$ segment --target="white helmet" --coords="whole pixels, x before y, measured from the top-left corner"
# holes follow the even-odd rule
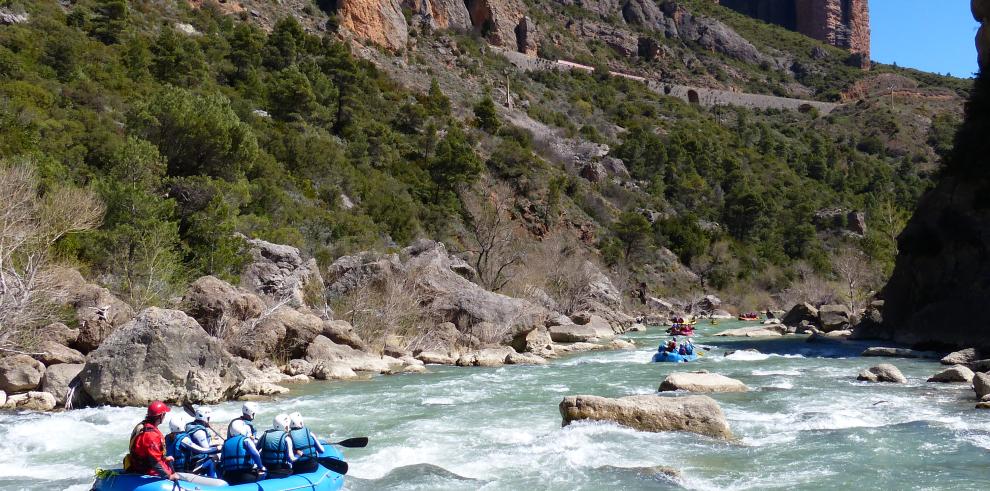
[[[195,421],[209,422],[211,418],[212,414],[212,410],[208,407],[201,407],[196,410],[195,417]]]
[[[248,426],[244,421],[240,420],[234,420],[230,426],[230,431],[228,437],[241,435],[246,436],[250,435],[250,430]]]
[[[289,431],[290,427],[290,421],[288,415],[282,413],[275,416],[273,420],[273,429],[278,430],[285,431]]]
[[[169,428],[172,433],[175,433],[183,431],[186,423],[182,417],[176,414],[169,417]]]
[[[258,410],[258,404],[252,401],[247,401],[242,406],[242,414],[249,419],[253,419]]]
[[[302,415],[298,412],[294,412],[289,415],[290,425],[290,429],[296,429],[303,428],[304,424]]]

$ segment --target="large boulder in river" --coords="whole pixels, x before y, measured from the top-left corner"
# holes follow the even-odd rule
[[[885,347],[870,347],[860,354],[864,357],[885,357],[908,358],[937,359],[938,353],[927,351],[921,351],[903,348]]]
[[[720,374],[711,373],[689,372],[675,372],[668,375],[659,386],[658,392],[682,390],[690,392],[702,393],[723,392],[744,392],[748,391],[748,387],[741,381],[724,376]]]
[[[555,325],[548,328],[549,335],[554,342],[562,343],[581,342],[586,342],[598,340],[602,337],[610,337],[614,335],[610,328],[608,333],[604,333],[590,325],[566,324],[568,325]]]
[[[845,305],[834,304],[832,305],[823,305],[819,310],[819,318],[822,331],[827,332],[845,330],[849,329],[852,324],[851,314]]]
[[[9,395],[3,407],[5,409],[30,410],[39,411],[50,411],[54,409],[57,404],[54,396],[46,392],[35,391],[31,391],[26,393],[21,394]]]
[[[720,407],[716,401],[706,396],[665,397],[654,395],[635,395],[615,399],[589,395],[566,396],[559,405],[564,427],[574,421],[586,420],[601,421],[610,421],[642,431],[656,432],[673,431],[687,431],[715,438],[727,439],[732,437],[731,431]]]
[[[554,355],[553,340],[546,327],[541,326],[537,326],[528,331],[522,331],[513,338],[511,345],[514,349],[520,353],[531,353],[542,356],[550,356]]]
[[[781,322],[785,325],[795,327],[800,326],[802,321],[806,321],[810,324],[818,326],[819,322],[819,312],[817,308],[807,303],[798,303],[786,313]]]
[[[463,354],[455,363],[459,366],[497,367],[506,364],[508,357],[516,352],[511,347],[499,347],[497,348],[487,348]]]
[[[713,314],[721,308],[722,303],[721,299],[714,295],[709,294],[694,302],[689,308],[689,312],[697,316],[708,316]]]
[[[48,367],[42,380],[41,391],[49,393],[55,398],[58,405],[65,405],[70,385],[83,369],[84,364],[79,363],[52,365]]]
[[[944,383],[965,382],[972,382],[975,375],[973,371],[966,367],[961,365],[951,367],[947,368],[935,374],[926,381],[931,382]]]
[[[188,291],[182,300],[183,310],[189,315],[196,319],[199,324],[212,335],[219,335],[228,326],[233,327],[236,323],[260,316],[265,308],[265,303],[256,295],[234,286],[213,276],[205,276],[198,279],[191,284]]]
[[[990,393],[990,374],[984,373],[976,373],[973,378],[972,381],[976,397],[981,400]]]
[[[113,332],[99,348],[91,353],[80,376],[83,388],[95,403],[125,406],[143,406],[154,400],[173,401],[189,400],[194,403],[215,403],[226,399],[241,381],[243,377],[231,356],[224,350],[220,340],[209,336],[195,320],[181,311],[153,308],[148,308],[138,314],[136,318]]]
[[[32,390],[38,387],[45,372],[45,368],[44,364],[28,355],[20,354],[0,358],[0,390],[10,393]]]
[[[241,274],[241,286],[251,292],[276,302],[286,301],[288,306],[297,308],[306,306],[307,292],[313,292],[322,296],[323,282],[315,259],[304,260],[299,250],[291,246],[270,243],[259,239],[248,239],[247,243],[253,260],[244,269]]]
[[[879,364],[879,365],[866,369],[860,372],[857,379],[861,381],[874,382],[907,383],[907,379],[896,366],[889,364]]]

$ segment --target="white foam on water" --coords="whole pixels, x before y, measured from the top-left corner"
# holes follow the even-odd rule
[[[794,369],[788,370],[784,369],[776,370],[761,370],[757,369],[752,371],[751,374],[755,376],[801,376],[801,371]]]
[[[421,405],[454,405],[455,403],[453,398],[445,397],[430,397],[422,400]]]
[[[739,350],[724,356],[723,359],[737,361],[761,361],[769,359],[771,355],[755,352]]]
[[[570,388],[566,385],[558,384],[552,384],[550,385],[544,386],[544,390],[551,392],[562,393],[570,392]]]
[[[794,388],[794,384],[792,382],[784,380],[780,380],[772,383],[763,387],[769,388],[784,389],[790,389]]]

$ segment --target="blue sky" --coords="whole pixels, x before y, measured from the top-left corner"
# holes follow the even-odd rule
[[[957,77],[972,77],[977,68],[974,39],[978,25],[970,13],[970,0],[869,0],[872,35],[871,59],[884,63],[896,63],[902,66],[943,74],[948,72]]]

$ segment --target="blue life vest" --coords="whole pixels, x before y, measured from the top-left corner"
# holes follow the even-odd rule
[[[292,430],[289,433],[293,443],[293,450],[302,452],[297,461],[303,462],[313,460],[319,457],[315,444],[315,440],[308,429],[306,427]]]
[[[229,438],[224,443],[222,449],[221,469],[225,473],[251,471],[253,464],[250,455],[245,447],[245,436],[241,435],[237,435]]]
[[[166,454],[174,459],[172,465],[174,472],[190,472],[194,468],[192,454],[192,450],[187,447],[181,445],[181,441],[189,435],[189,432],[181,432],[174,434],[170,434],[166,439]]]
[[[267,430],[261,437],[259,441],[262,460],[263,464],[267,467],[276,469],[288,466],[289,461],[285,439],[287,435],[286,432],[279,430]]]

